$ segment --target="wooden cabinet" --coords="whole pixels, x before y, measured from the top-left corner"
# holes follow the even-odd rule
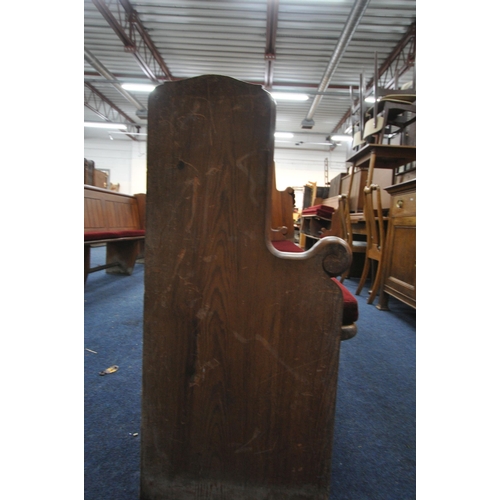
[[[391,197],[391,201],[388,228],[383,260],[383,271],[378,308],[384,310],[388,309],[389,296],[394,297],[416,309],[416,178],[411,180],[385,188]]]
[[[364,189],[367,184],[368,173],[368,169],[362,169],[346,175],[342,178],[340,190],[342,194],[349,195],[349,189],[350,187],[349,206],[349,210],[352,212],[363,212],[364,206]],[[373,176],[373,183],[378,185],[382,188],[393,185],[394,180],[394,175],[393,170],[381,169],[375,169]],[[382,208],[387,209],[390,207],[390,195],[382,191]]]

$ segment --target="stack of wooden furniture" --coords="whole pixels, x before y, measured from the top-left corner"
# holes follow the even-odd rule
[[[106,189],[110,187],[108,180],[108,173],[104,171],[95,168],[95,161],[84,158],[84,185],[89,185],[98,187]]]
[[[405,141],[402,136],[405,132],[416,120],[416,90],[414,81],[412,88],[398,89],[398,75],[396,67],[395,88],[384,88],[379,86],[378,61],[378,55],[375,51],[374,68],[374,77],[373,94],[374,102],[372,107],[367,110],[368,118],[365,122],[363,133],[363,140],[367,143],[373,143],[380,144],[384,143],[385,136],[392,137],[399,134],[399,143],[404,145]]]
[[[331,468],[335,399],[342,330],[343,299],[341,289],[330,279],[347,269],[352,255],[348,246],[341,238],[326,237],[307,252],[279,252],[270,240],[275,108],[275,103],[262,88],[225,77],[210,75],[162,84],[151,93],[148,105],[148,175],[146,233],[140,500],[167,498],[179,500],[223,499],[258,500],[278,499],[327,500],[331,494]]]
[[[393,296],[416,308],[415,258],[416,252],[416,141],[415,137],[416,109],[415,82],[411,88],[397,89],[398,82],[395,78],[395,89],[384,89],[379,86],[377,54],[375,54],[374,103],[370,108],[365,105],[364,77],[360,75],[359,102],[356,112],[358,122],[352,121],[354,138],[352,155],[347,159],[348,173],[341,178],[340,192],[346,194],[349,206],[351,227],[349,233],[356,239],[365,241],[365,264],[356,294],[361,293],[369,271],[372,268],[372,287],[367,301],[371,304],[380,290],[379,308],[384,309],[388,308],[388,297]],[[372,195],[377,192],[377,209],[372,206]],[[399,143],[391,143],[391,137],[399,137]],[[365,200],[371,205],[366,207]],[[353,115],[355,108],[353,100]]]
[[[415,266],[414,251],[402,255],[394,250],[401,244],[400,239],[404,232],[394,232],[394,227],[396,214],[400,212],[398,205],[402,200],[394,200],[398,193],[404,194],[402,184],[406,185],[410,183],[414,188],[408,196],[412,197],[412,208],[415,209],[416,191],[416,178],[404,183],[393,183],[396,179],[395,173],[399,166],[416,161],[416,146],[403,146],[380,144],[368,144],[354,153],[347,161],[352,164],[350,176],[346,176],[343,180],[350,181],[347,190],[347,197],[349,201],[351,229],[352,235],[360,235],[366,240],[368,218],[365,209],[365,189],[374,186],[379,190],[380,215],[388,217],[387,232],[387,239],[383,253],[397,257],[399,264],[411,273]],[[411,221],[412,230],[407,233],[413,247],[416,248],[416,212],[413,212]],[[390,257],[384,258],[382,254],[378,265],[383,267],[391,265]],[[379,289],[377,280],[368,300],[371,303]],[[379,275],[381,280],[380,287],[385,287],[386,273],[383,268]],[[383,172],[391,181],[381,182]],[[387,299],[384,299],[383,307],[387,308]],[[369,263],[365,262],[365,272]],[[353,181],[358,175],[358,182]],[[415,307],[415,303],[410,301],[411,305]],[[366,253],[364,258],[369,259]],[[363,285],[358,290],[359,294]]]

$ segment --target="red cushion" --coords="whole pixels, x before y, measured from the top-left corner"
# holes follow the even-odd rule
[[[120,231],[111,231],[89,232],[84,232],[84,241],[94,241],[103,239],[107,239],[127,237],[144,236],[145,234],[145,230],[124,230]]]
[[[316,205],[303,209],[301,214],[306,215],[316,215],[321,217],[328,218],[331,216],[334,211],[334,208],[329,206],[323,205]]]
[[[332,281],[338,285],[342,292],[344,302],[343,311],[343,315],[342,324],[345,325],[351,324],[357,321],[359,316],[358,305],[357,300],[343,284],[335,278],[332,278]]]
[[[335,278],[331,280],[341,289],[343,297],[343,312],[342,325],[349,325],[357,321],[359,314],[357,300],[343,284]],[[273,241],[272,244],[278,251],[287,252],[303,252],[302,248],[291,241],[287,240],[283,241]]]
[[[279,251],[284,252],[303,252],[302,248],[291,241],[289,240],[286,240],[282,241],[273,241],[272,243],[275,248]]]

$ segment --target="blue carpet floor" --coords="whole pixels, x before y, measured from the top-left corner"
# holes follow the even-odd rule
[[[339,373],[332,472],[332,500],[410,500],[416,498],[416,423],[416,365],[416,311],[395,300],[390,301],[390,311],[380,311],[373,305],[365,304],[369,289],[367,284],[358,299],[360,311],[357,336],[342,343]],[[85,285],[85,364],[84,475],[86,500],[137,500],[139,495],[139,476],[143,297],[144,267],[138,262],[132,276],[110,275],[103,271],[90,274]],[[102,264],[104,260],[104,247],[92,250],[92,265]],[[116,372],[101,377],[100,372],[114,365],[119,366]],[[343,283],[354,293],[358,280],[350,279]]]

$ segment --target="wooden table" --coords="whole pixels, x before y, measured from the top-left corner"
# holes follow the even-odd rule
[[[353,164],[353,170],[360,169],[368,169],[368,173],[366,185],[371,185],[373,181],[373,173],[376,168],[390,169],[394,170],[400,166],[405,165],[416,160],[416,146],[378,144],[368,144],[362,148],[345,161]]]

